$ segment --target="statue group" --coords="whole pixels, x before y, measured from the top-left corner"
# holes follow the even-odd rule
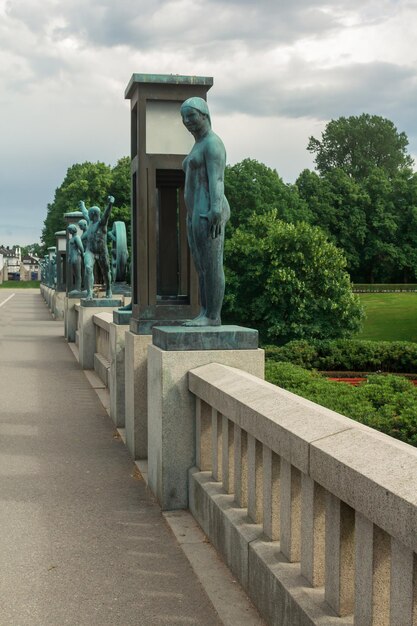
[[[108,224],[114,202],[114,196],[108,196],[108,202],[103,214],[98,206],[92,206],[87,210],[84,201],[80,201],[78,207],[83,215],[83,219],[79,220],[78,227],[74,224],[70,224],[67,228],[69,235],[68,249],[69,261],[74,288],[69,295],[84,295],[88,299],[93,299],[94,275],[95,264],[97,264],[103,277],[105,288],[105,296],[108,298],[112,297],[112,283],[116,280],[121,278],[126,269],[127,253],[125,226],[123,222],[114,222],[113,231],[108,231]],[[107,244],[108,238],[112,243],[112,263],[111,263]],[[124,241],[121,236],[124,228]],[[124,259],[123,266],[120,259]]]
[[[183,162],[185,177],[184,197],[187,213],[187,237],[192,257],[198,274],[201,308],[198,317],[183,323],[187,326],[221,326],[221,310],[224,298],[225,284],[223,261],[225,227],[230,215],[230,208],[224,193],[224,174],[226,163],[226,152],[222,140],[212,130],[209,110],[205,99],[192,96],[181,105],[182,122],[194,138],[195,142],[190,152]],[[116,278],[119,266],[123,265],[125,271],[127,256],[126,235],[123,244],[117,251],[118,231],[116,225],[108,234],[108,223],[114,201],[113,196],[108,196],[108,205],[102,214],[99,206],[93,206],[87,210],[83,201],[78,204],[84,218],[78,222],[80,236],[76,225],[68,226],[69,238],[69,261],[73,278],[74,289],[71,294],[78,295],[84,287],[87,298],[93,298],[94,267],[97,262],[104,280],[106,297],[112,297],[112,283]],[[107,246],[108,236],[113,243],[111,263]],[[126,250],[125,255],[120,252],[121,248]]]

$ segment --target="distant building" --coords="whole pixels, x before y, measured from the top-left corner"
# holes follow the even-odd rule
[[[27,255],[22,258],[20,266],[20,280],[26,281],[35,280],[40,280],[40,270],[39,259],[32,255]]]
[[[4,269],[5,267],[4,258],[2,254],[0,254],[0,284],[2,284],[4,279]]]
[[[20,280],[21,252],[20,246],[0,246],[0,253],[3,257],[5,267],[3,271],[5,276],[7,274],[6,280]]]

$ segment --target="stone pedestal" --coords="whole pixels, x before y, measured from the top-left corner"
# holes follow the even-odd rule
[[[75,306],[80,304],[80,299],[76,297],[72,297],[66,296],[64,302],[64,334],[67,341],[73,343],[75,342],[77,327],[77,314]]]
[[[188,508],[187,472],[195,463],[195,400],[188,388],[188,370],[213,362],[241,369],[264,379],[264,351],[256,348],[239,349],[241,345],[257,345],[257,332],[250,329],[223,326],[216,329],[207,329],[172,327],[154,329],[154,341],[166,348],[150,345],[148,351],[148,483],[164,510]],[[208,345],[208,349],[194,349],[202,345]],[[195,346],[190,349],[177,349],[188,346]],[[231,341],[234,334],[236,341]]]
[[[55,319],[60,321],[64,319],[65,294],[65,292],[61,291],[55,291],[53,297],[53,315]]]
[[[109,385],[110,397],[110,414],[116,427],[121,428],[125,427],[125,341],[126,327],[115,323],[110,323],[109,349],[110,355]]]
[[[126,330],[125,337],[125,428],[126,444],[133,459],[146,459],[148,451],[148,418],[147,385],[147,350],[152,341],[152,335],[139,335]]]
[[[95,337],[95,330],[93,322],[93,316],[98,313],[107,312],[111,313],[116,308],[121,306],[121,301],[109,298],[104,298],[100,299],[81,299],[80,303],[78,324],[79,336],[79,360],[80,364],[83,369],[94,369]]]

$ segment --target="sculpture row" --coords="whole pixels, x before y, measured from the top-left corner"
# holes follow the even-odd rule
[[[223,265],[223,257],[225,226],[230,216],[230,208],[224,193],[224,173],[226,162],[226,152],[221,139],[212,131],[209,110],[205,99],[194,97],[185,101],[180,108],[183,124],[195,139],[194,145],[182,164],[185,174],[184,200],[187,212],[187,237],[192,257],[198,274],[201,306],[199,315],[185,324],[191,326],[217,326],[221,324],[221,311],[224,295],[225,283]],[[114,201],[114,196],[108,196],[108,204],[103,213],[97,205],[87,209],[83,200],[78,203],[83,216],[79,222],[68,226],[68,267],[73,288],[68,295],[93,299],[94,271],[96,264],[101,271],[107,299],[112,296],[112,285],[119,271],[125,272],[127,259],[126,230],[123,222],[115,222],[112,231],[108,233],[108,223]],[[50,258],[47,272],[49,286],[53,286],[54,261]],[[109,238],[113,242],[111,263],[107,243]],[[55,259],[55,285],[56,281],[56,263]]]
[[[108,196],[108,204],[103,214],[98,206],[92,206],[87,210],[84,202],[80,201],[78,206],[84,217],[78,223],[78,229],[76,224],[70,224],[67,229],[69,235],[68,244],[68,263],[74,288],[68,294],[72,296],[83,296],[89,299],[93,298],[94,272],[96,262],[103,277],[105,287],[106,297],[110,298],[112,294],[112,284],[117,280],[124,280],[128,255],[126,240],[126,229],[123,222],[114,222],[112,231],[108,231],[108,223],[114,201],[114,196]],[[107,244],[109,239],[112,243],[111,261]]]

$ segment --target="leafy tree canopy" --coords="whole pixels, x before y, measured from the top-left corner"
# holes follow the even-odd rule
[[[116,166],[112,167],[101,162],[94,163],[88,162],[73,165],[68,169],[63,183],[56,189],[53,202],[48,204],[47,213],[41,238],[46,247],[50,246],[55,244],[55,232],[65,227],[63,216],[66,212],[76,211],[79,200],[84,200],[87,207],[94,205],[104,207],[109,193],[116,197],[116,206],[112,213],[111,221],[124,218],[118,217],[117,208],[121,215],[130,215],[130,161],[128,157],[124,157],[117,162]]]
[[[314,154],[317,170],[323,175],[334,168],[340,168],[356,180],[361,180],[368,176],[373,168],[381,168],[389,175],[393,175],[402,169],[411,167],[413,163],[411,156],[407,154],[408,139],[404,132],[399,132],[391,120],[375,115],[363,114],[357,116],[341,117],[328,123],[322,135],[321,141],[311,136],[306,150]]]
[[[341,251],[328,241],[323,231],[306,223],[290,224],[277,219],[277,210],[261,215],[252,215],[246,224],[237,228],[225,246],[225,264],[227,284],[224,311],[224,315],[231,320],[259,328],[264,339],[275,342],[283,343],[293,339],[310,338],[333,338],[347,336],[359,330],[363,312],[358,299],[351,291],[350,278],[346,271],[346,261]]]
[[[227,166],[225,173],[225,193],[231,208],[231,218],[227,228],[227,234],[243,224],[254,214],[260,215],[268,212],[272,209],[276,209],[280,219],[287,221],[309,221],[312,217],[307,205],[299,196],[297,186],[285,184],[279,176],[276,171],[253,159],[248,158],[232,166]]]

